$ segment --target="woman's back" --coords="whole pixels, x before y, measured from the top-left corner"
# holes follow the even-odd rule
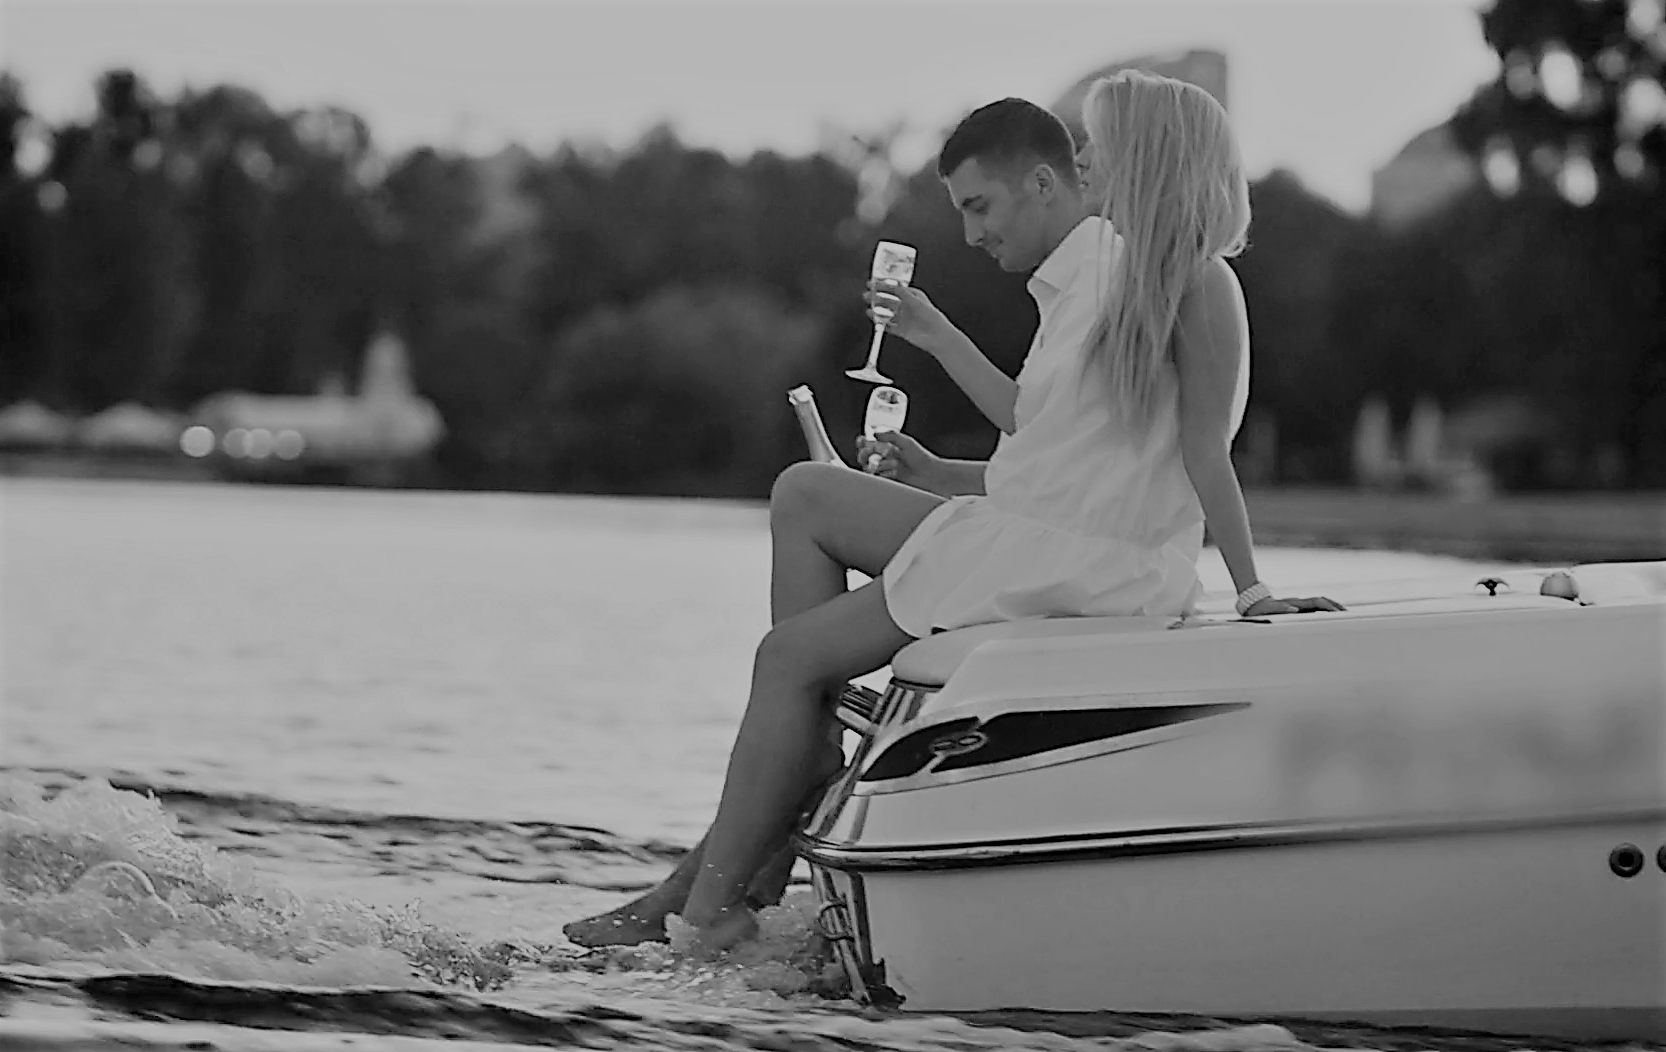
[[[1077,227],[1032,277],[1030,287],[1040,309],[1041,327],[1018,377],[1014,432],[1002,436],[985,472],[985,495],[952,497],[925,518],[883,573],[888,609],[897,626],[917,637],[970,624],[1049,616],[1179,615],[1192,609],[1200,593],[1196,565],[1203,541],[1204,515],[1181,452],[1177,375],[1170,361],[1144,442],[1135,442],[1117,420],[1109,386],[1083,367],[1091,324],[1122,258],[1121,241],[1103,220],[1094,216]],[[1237,431],[1247,399],[1247,328],[1234,282],[1241,366],[1230,410],[1230,431]]]
[[[1006,511],[1034,518],[1054,528],[1081,535],[1124,539],[1143,546],[1160,546],[1195,526],[1200,544],[1203,513],[1181,457],[1177,381],[1170,371],[1145,441],[1139,444],[1120,427],[1106,386],[1096,373],[1082,374],[1083,345],[1076,342],[1049,346],[1044,340],[1026,361],[1018,378],[1017,429],[1001,439],[985,479],[990,499]],[[1248,332],[1240,287],[1235,278],[1229,285],[1237,299],[1238,341],[1241,356],[1228,433],[1234,436],[1242,423],[1249,392]]]

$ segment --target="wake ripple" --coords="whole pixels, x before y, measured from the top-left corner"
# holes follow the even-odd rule
[[[367,1048],[365,1034],[403,1043],[445,1040],[447,1048],[504,1044],[596,1048],[852,1050],[1116,1049],[1125,1052],[1220,1052],[1325,1047],[1466,1052],[1568,1051],[1581,1046],[1551,1041],[1270,1021],[1023,1012],[928,1016],[857,1009],[810,929],[813,908],[803,893],[760,915],[761,937],[714,966],[683,959],[661,944],[583,953],[565,947],[503,941],[486,945],[426,922],[418,913],[297,897],[216,848],[213,841],[283,838],[289,855],[302,835],[351,850],[404,851],[400,865],[456,866],[455,856],[495,845],[515,853],[503,866],[591,855],[609,865],[663,866],[677,849],[631,842],[594,829],[355,813],[248,795],[216,795],[121,780],[122,787],[66,771],[56,792],[37,777],[0,776],[0,1045],[73,1051],[114,1047],[244,1050],[303,1047],[282,1038],[310,1034],[306,1048]],[[425,842],[451,838],[447,852]],[[183,823],[196,843],[174,834]]]
[[[980,1052],[1036,1050],[1127,1052],[1264,1052],[1351,1048],[1398,1052],[1573,1052],[1593,1046],[1539,1039],[1531,1041],[1428,1030],[1399,1030],[1137,1015],[1003,1012],[963,1016],[801,1009],[790,1014],[638,1001],[628,1007],[588,1003],[533,1009],[500,1004],[456,992],[362,987],[338,990],[251,983],[223,983],[144,974],[67,975],[7,968],[0,971],[0,1017],[21,1000],[58,1006],[56,1021],[0,1021],[0,1038],[31,1038],[37,1047],[80,1048],[72,1039],[97,1032],[104,1040],[138,1037],[133,1024],[163,1022],[171,1026],[149,1032],[144,1048],[256,1048],[234,1031],[219,1031],[207,1042],[184,1024],[199,1023],[286,1033],[361,1035],[443,1042],[450,1048],[481,1043],[592,1049],[637,1048],[814,1052]],[[378,1047],[354,1040],[355,1049]]]
[[[107,782],[113,789],[155,798],[177,822],[181,836],[240,856],[298,858],[323,862],[359,862],[381,871],[407,873],[440,872],[506,882],[566,884],[603,891],[632,892],[651,887],[687,848],[657,840],[631,840],[600,828],[556,823],[447,818],[422,815],[351,811],[250,793],[219,793],[161,784],[122,772],[92,774],[51,768],[0,768],[0,772],[15,775],[38,785],[50,795],[93,778]]]

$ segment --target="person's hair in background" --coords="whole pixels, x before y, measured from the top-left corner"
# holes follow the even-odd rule
[[[1109,277],[1100,317],[1088,342],[1087,363],[1096,369],[1135,439],[1143,441],[1157,403],[1175,381],[1170,359],[1170,342],[1183,296],[1209,260],[1238,255],[1246,245],[1250,215],[1249,194],[1239,147],[1225,108],[1204,89],[1186,81],[1137,70],[1125,70],[1096,81],[1084,97],[1084,122],[1092,149],[1093,183],[1104,188],[1102,213],[1122,240],[1121,258]]]

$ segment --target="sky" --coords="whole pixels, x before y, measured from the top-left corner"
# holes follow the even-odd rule
[[[909,131],[899,161],[925,164],[949,126],[980,103],[1014,94],[1047,105],[1090,70],[1135,56],[1203,46],[1228,55],[1228,99],[1252,178],[1278,166],[1295,172],[1310,188],[1357,212],[1368,207],[1371,175],[1417,133],[1445,119],[1498,69],[1497,59],[1481,38],[1478,0],[891,0],[191,0],[0,0],[0,64],[22,79],[31,108],[50,122],[90,114],[94,78],[106,68],[131,67],[165,98],[183,87],[229,82],[255,89],[277,108],[340,104],[366,118],[380,148],[395,153],[422,144],[486,151],[515,140],[541,153],[566,140],[627,146],[655,123],[668,122],[684,141],[742,155],[763,147],[793,154],[814,150],[828,127],[870,132],[900,120]]]

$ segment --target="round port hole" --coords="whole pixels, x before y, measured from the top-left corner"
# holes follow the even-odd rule
[[[1623,843],[1612,850],[1609,857],[1609,867],[1617,875],[1623,878],[1635,877],[1645,866],[1645,856],[1637,846],[1629,843]]]

